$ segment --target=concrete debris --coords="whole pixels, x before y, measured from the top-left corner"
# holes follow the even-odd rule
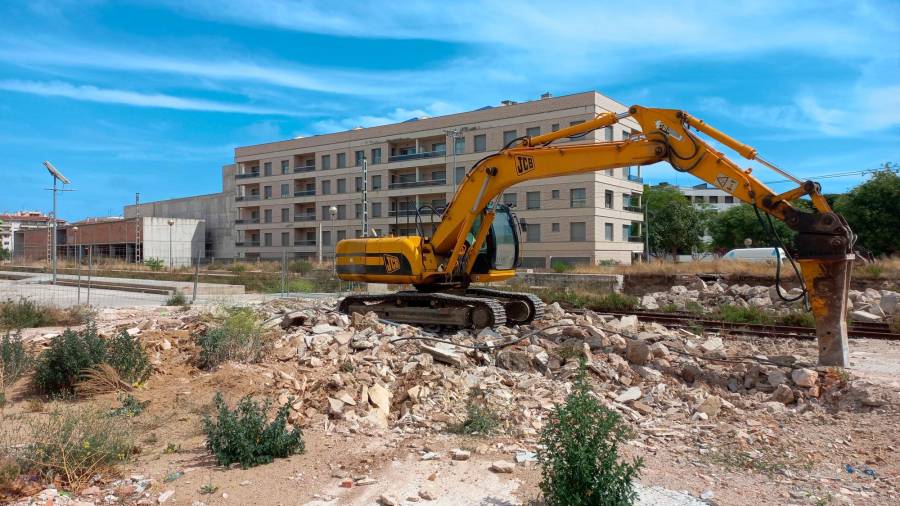
[[[496,473],[513,473],[515,468],[515,464],[511,462],[501,461],[495,461],[490,465],[490,470]]]

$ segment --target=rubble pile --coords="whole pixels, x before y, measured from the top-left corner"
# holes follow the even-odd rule
[[[697,277],[690,277],[685,284],[672,286],[668,291],[648,293],[641,298],[641,308],[648,310],[668,309],[685,310],[711,308],[727,305],[742,307],[774,308],[776,312],[782,313],[802,308],[802,301],[786,302],[779,297],[775,286],[752,286],[745,284],[728,284],[723,281],[705,281]],[[893,291],[868,288],[864,291],[850,290],[848,305],[851,311],[851,318],[855,321],[864,321],[875,322],[900,314],[900,293]],[[782,295],[788,299],[794,299],[802,293],[800,288],[782,289]]]

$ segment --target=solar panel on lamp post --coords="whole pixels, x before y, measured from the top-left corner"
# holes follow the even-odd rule
[[[57,209],[57,191],[71,191],[64,188],[58,190],[57,183],[58,180],[62,182],[64,186],[70,184],[70,180],[57,170],[50,161],[44,161],[43,164],[53,178],[53,188],[48,190],[53,191],[52,206],[52,227],[53,233],[51,239],[52,278],[53,285],[57,280],[57,234],[58,230]]]

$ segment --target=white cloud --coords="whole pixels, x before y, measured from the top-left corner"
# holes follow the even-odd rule
[[[348,130],[358,127],[370,127],[402,122],[415,118],[422,118],[445,115],[460,112],[460,109],[445,102],[436,102],[423,109],[416,109],[396,108],[387,114],[379,115],[359,115],[337,120],[323,120],[312,124],[312,134],[322,134]]]
[[[83,101],[119,104],[142,107],[248,114],[257,115],[275,115],[296,116],[301,115],[293,112],[246,105],[212,101],[203,99],[185,98],[156,93],[148,94],[116,89],[104,89],[89,85],[75,85],[58,81],[44,82],[16,80],[1,80],[0,89],[43,96],[63,97]]]

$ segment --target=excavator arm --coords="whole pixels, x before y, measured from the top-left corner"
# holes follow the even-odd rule
[[[481,160],[468,172],[431,238],[422,238],[416,243],[392,244],[392,240],[409,238],[343,240],[338,246],[338,272],[348,273],[341,278],[377,282],[378,276],[366,276],[354,260],[375,251],[380,254],[402,249],[410,265],[409,276],[385,276],[380,281],[415,283],[419,288],[467,285],[472,281],[492,281],[514,276],[514,270],[510,268],[473,273],[476,256],[486,241],[504,190],[520,182],[665,161],[678,171],[690,173],[753,206],[759,212],[783,221],[797,233],[796,244],[800,268],[816,324],[819,346],[819,361],[824,365],[849,366],[846,323],[847,301],[854,236],[843,218],[832,211],[816,183],[797,179],[760,157],[755,149],[741,143],[682,111],[634,106],[623,113],[604,113],[589,121],[540,136],[522,138],[496,153]],[[750,169],[743,169],[694,133],[692,129],[701,132],[750,160],[755,160],[796,182],[796,188],[778,195],[756,178]],[[641,126],[641,132],[624,141],[583,144],[553,145],[553,141],[582,134],[617,123],[629,116]],[[789,202],[805,195],[811,198],[815,212],[801,212]],[[351,259],[341,260],[342,252]]]

